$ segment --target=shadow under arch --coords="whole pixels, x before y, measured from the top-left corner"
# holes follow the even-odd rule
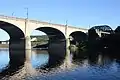
[[[23,45],[22,43],[22,45],[19,43],[24,42],[25,44],[25,36],[22,30],[13,24],[7,22],[1,21],[0,22],[0,28],[7,32],[8,33],[10,37],[9,44],[9,48],[15,49],[19,48],[18,49],[22,48],[23,50],[23,48],[25,45],[26,44]],[[18,42],[19,45],[17,45]],[[21,40],[22,40],[22,41],[21,42]]]
[[[88,36],[86,33],[79,31],[74,31],[76,32],[72,32],[69,36],[73,39],[70,40],[70,45],[71,43],[70,49],[73,54],[73,59],[78,58],[85,52],[86,52],[87,48],[87,44]]]
[[[46,33],[49,39],[48,44],[48,48],[49,58],[48,62],[49,60],[48,65],[50,67],[54,67],[56,65],[61,64],[64,59],[65,59],[66,53],[66,41],[65,36],[60,30],[50,27],[42,27],[35,29],[43,32]]]
[[[116,26],[118,27],[114,30],[115,33],[119,33],[120,35],[120,26]]]
[[[70,34],[71,37],[72,35],[73,40],[77,42],[79,42],[86,41],[88,37],[86,33],[80,31],[76,31]]]
[[[13,60],[15,61],[11,60],[10,60],[7,66],[3,68],[1,72],[0,73],[0,79],[7,78],[8,78],[13,75],[17,73],[17,71],[23,68],[24,66],[25,58],[24,57],[20,57],[20,59],[17,55],[17,58],[20,60]],[[12,54],[25,54],[25,50],[10,50],[9,53]]]
[[[15,25],[4,21],[0,21],[0,28],[4,30],[9,34],[10,38],[13,38],[11,39],[16,38],[24,38],[24,34],[22,30],[21,30],[16,26]]]
[[[22,30],[18,27],[13,24],[3,21],[0,21],[0,28],[7,32],[8,33],[10,37],[9,44],[9,56],[10,60],[8,65],[7,68],[8,70],[6,70],[2,71],[0,74],[1,77],[2,72],[3,72],[3,73],[5,76],[4,72],[8,71],[9,73],[8,69],[9,70],[11,71],[14,67],[15,70],[13,70],[14,72],[18,67],[18,65],[24,64],[25,57],[25,53],[20,51],[24,50],[22,51],[24,51],[25,47],[25,36]]]
[[[119,55],[120,49],[119,51],[120,43],[120,26],[116,26],[118,27],[114,30],[114,33],[104,37],[101,39],[102,46],[101,46],[103,50],[104,48],[104,53],[109,54],[111,54],[111,56],[114,52],[115,55]],[[105,50],[104,47],[107,47]]]
[[[94,26],[88,30],[88,34],[89,38],[88,36],[89,46],[89,53],[90,53],[94,55],[96,54],[93,54],[94,53],[98,54],[98,52],[101,52],[102,50],[102,52],[107,50],[107,48],[104,48],[108,46],[110,39],[108,41],[108,37],[109,37],[113,36],[111,35],[115,33],[114,32],[110,26],[106,25],[101,25],[97,26]],[[102,33],[100,32],[106,32],[110,34]]]

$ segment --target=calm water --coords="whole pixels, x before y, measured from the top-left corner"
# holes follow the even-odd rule
[[[0,79],[5,79],[18,80],[16,79],[25,80],[120,80],[120,59],[117,55],[117,57],[114,56],[114,57],[110,55],[106,55],[98,54],[94,56],[89,55],[83,55],[77,60],[75,60],[72,64],[71,62],[71,67],[64,67],[67,65],[62,65],[51,69],[49,70],[47,69],[43,70],[39,68],[49,62],[49,56],[47,51],[33,50],[31,52],[32,54],[30,63],[29,60],[22,69],[15,72],[15,74],[9,76],[3,75],[5,76]],[[0,49],[0,74],[2,74],[3,68],[4,70],[9,63],[9,50],[7,49]],[[7,69],[8,71],[10,70],[8,69]],[[29,75],[26,74],[28,73]]]

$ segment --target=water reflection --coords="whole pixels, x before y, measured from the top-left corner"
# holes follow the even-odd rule
[[[57,66],[55,65],[57,64],[53,64],[54,62],[56,63],[56,61],[52,62],[52,61],[54,58],[55,57],[55,58],[58,57],[59,60],[59,56],[54,56],[49,55],[48,52],[49,51],[34,50],[30,51],[32,50],[27,50],[15,49],[11,49],[10,47],[10,49],[4,52],[5,55],[6,53],[5,57],[8,56],[9,60],[7,64],[4,68],[2,66],[2,70],[0,72],[0,79],[3,79],[8,77],[9,78],[15,79],[16,77],[19,78],[23,77],[25,75],[32,75],[36,74],[36,70],[39,71],[38,69],[45,69],[45,70],[49,68],[50,71],[51,67],[52,65],[52,68]],[[50,59],[53,58],[52,60]]]
[[[113,79],[111,80],[119,80],[120,78],[119,76],[120,72],[120,58],[119,54],[105,53],[88,53],[84,54],[80,53],[79,58],[73,59],[72,61],[72,56],[70,55],[75,53],[68,53],[70,54],[68,58],[62,61],[64,65],[61,70],[61,66],[56,66],[56,64],[52,65],[51,63],[56,63],[54,60],[53,62],[54,56],[49,55],[48,51],[40,50],[15,50],[11,49],[13,50],[0,50],[1,53],[0,56],[4,56],[4,60],[3,58],[0,58],[2,60],[3,60],[8,63],[7,66],[0,71],[0,79],[13,79],[11,80],[26,78],[24,79],[33,78],[29,80],[40,80],[40,79],[44,80],[48,79],[50,80],[54,80],[58,79],[61,80],[65,79],[74,80],[72,79],[81,80],[96,80],[100,79],[107,80]],[[14,55],[14,57],[12,56],[9,60],[9,56],[8,54]],[[69,60],[68,63],[64,64],[64,61],[68,62],[65,60]],[[69,61],[71,61],[70,64],[74,66],[71,66],[69,65]],[[67,71],[67,69],[68,67],[70,69]],[[52,60],[49,58],[53,58]],[[1,62],[0,64],[1,66],[2,64]],[[58,58],[55,58],[56,61],[57,61],[56,59]],[[56,56],[56,57],[60,57],[58,56]],[[2,67],[0,66],[0,67],[1,69]],[[106,75],[108,76],[103,76]],[[50,54],[52,54],[51,52]],[[6,60],[5,58],[6,56]],[[8,56],[8,60],[7,58]],[[65,66],[69,66],[67,67]],[[42,76],[41,74],[42,72]],[[37,74],[37,78],[36,76]],[[12,58],[14,59],[11,59]],[[69,67],[72,67],[70,68]],[[63,69],[64,68],[66,69]]]
[[[10,60],[6,67],[3,68],[3,70],[1,70],[0,75],[0,79],[4,79],[8,78],[15,79],[19,79],[20,78],[21,79],[23,77],[25,77],[25,75],[29,75],[27,74],[31,75],[35,74],[35,70],[32,66],[31,61],[31,50],[12,50],[14,49],[10,50],[9,48],[9,54],[12,56],[9,56]],[[6,54],[5,52],[4,54]]]
[[[33,51],[32,49],[32,54],[31,58],[32,56],[31,61],[33,67],[36,68],[43,66],[46,64],[48,64],[49,59],[49,55],[47,50],[38,50],[34,49]]]
[[[119,76],[120,72],[119,73],[120,69],[120,62],[118,62],[119,59],[114,57],[110,57],[112,56],[108,54],[97,53],[96,55],[95,53],[95,56],[89,54],[87,56],[86,54],[81,56],[82,57],[76,60],[74,60],[74,63],[71,63],[77,66],[76,67],[73,71],[73,69],[68,70],[70,71],[65,70],[63,71],[60,69],[53,68],[52,72],[46,73],[47,74],[43,76],[41,75],[37,76],[37,79],[36,77],[32,78],[36,80],[42,79],[40,80],[46,80],[46,79],[50,80],[54,80],[58,79],[61,80],[65,79],[65,80],[67,79],[72,80],[76,79],[75,80],[101,80],[101,79],[104,80],[111,80],[109,79],[115,80],[119,80],[120,78]],[[72,68],[74,68],[73,65]],[[92,58],[90,57],[92,56]],[[85,56],[87,57],[84,57]],[[63,72],[60,72],[61,71]],[[105,75],[107,76],[104,76]]]
[[[61,66],[62,69],[66,69],[71,68],[72,64],[73,66],[72,61],[73,57],[73,53],[72,52],[71,54],[69,49],[66,50],[66,55],[64,60]]]
[[[66,54],[66,48],[65,41],[58,41],[56,42],[52,42],[52,44],[49,44],[49,48],[48,49],[49,56],[48,67],[50,68],[51,66],[51,68],[59,66],[62,64],[63,64]]]
[[[5,77],[6,76],[10,76],[14,74],[16,73],[14,72],[16,72],[21,68],[22,68],[24,64],[25,58],[24,56],[20,56],[24,54],[25,54],[25,50],[16,50],[18,51],[14,50],[9,50],[9,54],[13,55],[9,57],[10,59],[9,63],[7,65],[0,73],[0,79]],[[14,58],[13,56],[14,54]],[[5,54],[6,54],[6,53],[5,52]]]
[[[9,61],[9,49],[5,48],[3,49],[2,47],[0,50],[0,72],[2,68],[6,66],[7,66],[7,65]]]

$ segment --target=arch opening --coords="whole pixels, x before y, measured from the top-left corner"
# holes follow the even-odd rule
[[[10,45],[7,47],[8,49],[6,52],[5,50],[3,54],[9,53],[8,54],[9,59],[8,64],[6,68],[9,68],[7,67],[12,68],[10,67],[8,66],[12,66],[13,69],[13,66],[15,70],[15,68],[19,68],[17,67],[24,64],[25,56],[25,52],[24,54],[25,50],[25,36],[22,30],[18,27],[13,24],[3,21],[0,21],[0,29],[1,29],[8,33],[9,37],[7,41],[9,43],[4,43]],[[6,71],[6,69],[4,70],[1,71],[3,72],[0,72],[0,75]],[[2,34],[2,37],[5,37],[7,37],[3,35],[5,34]],[[21,51],[22,50],[24,51]],[[5,62],[5,59],[4,60]]]
[[[120,52],[119,50],[120,44],[120,26],[116,26],[118,27],[115,29],[113,34],[109,34],[111,35],[105,37],[101,39],[102,47],[102,48],[108,51],[110,52],[108,53],[112,54],[114,51],[115,55],[119,54],[117,53]],[[106,48],[104,48],[104,47],[105,47]]]
[[[116,26],[118,27],[113,31],[116,33],[120,33],[120,26]]]
[[[48,47],[44,49],[48,50],[47,51],[49,56],[48,60],[48,64],[47,67],[52,67],[62,62],[62,61],[65,57],[65,53],[66,55],[65,50],[65,44],[66,46],[65,41],[65,37],[63,33],[59,30],[51,27],[40,27],[35,30],[40,31],[41,31],[45,33],[46,35],[44,36],[47,36],[47,40],[45,41],[48,41],[46,45],[42,45],[38,47],[37,48],[41,49],[39,48],[43,49],[40,47]],[[40,50],[39,52],[41,52]]]
[[[48,49],[48,43],[49,39],[46,33],[43,32],[38,30],[34,30],[31,35],[30,38],[31,36],[31,44],[32,48],[46,49]]]
[[[49,62],[48,61],[49,55],[47,51],[48,47],[48,43],[49,39],[46,33],[43,32],[38,30],[33,30],[33,31],[30,36],[31,38],[32,53],[31,59],[32,65],[35,69],[36,68],[40,67],[45,64]]]
[[[9,41],[9,49],[25,49],[25,36],[22,30],[18,27],[14,25],[7,22],[1,21],[0,22],[0,28],[8,33],[10,38]]]
[[[8,51],[9,45],[9,34],[3,30],[1,28],[0,31],[0,73],[4,66],[5,67],[9,62],[9,49]],[[3,36],[4,34],[4,38]]]
[[[19,39],[24,38],[24,33],[21,31],[23,30],[21,30],[16,26],[12,24],[2,21],[0,21],[0,28],[7,32],[9,35],[11,40],[12,39]]]
[[[39,30],[47,34],[49,38],[50,41],[58,41],[65,40],[65,36],[64,35],[61,31],[54,28],[48,27],[40,27],[42,28],[38,28],[35,30]]]
[[[109,44],[112,44],[110,43],[111,41],[110,37],[112,37],[114,33],[114,32],[110,26],[106,25],[101,25],[99,26],[94,26],[91,28],[90,28],[88,32],[89,32],[89,50],[91,53],[95,53],[103,51],[106,51],[108,48]]]
[[[70,38],[73,38],[71,39],[70,40],[70,50],[72,54],[73,52],[73,59],[77,58],[78,56],[78,59],[81,55],[81,54],[86,52],[87,51],[87,47],[88,35],[85,33],[80,31],[76,31],[70,34]]]
[[[83,32],[79,31],[77,31],[70,34],[70,36],[74,39],[72,40],[71,39],[71,44],[74,44],[75,44],[76,46],[77,42],[80,43],[87,40],[87,34]],[[74,42],[72,43],[72,41],[76,41],[75,43]]]

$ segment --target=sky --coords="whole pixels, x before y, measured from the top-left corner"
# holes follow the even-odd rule
[[[120,0],[1,0],[0,3],[0,13],[1,15],[5,15],[12,16],[21,17],[25,18],[26,16],[26,8],[28,8],[29,15],[29,19],[32,19],[44,21],[61,24],[65,24],[66,19],[68,21],[68,25],[70,25],[83,28],[87,28],[97,25],[108,25],[114,29],[119,25],[120,25]],[[3,31],[0,30],[0,36],[3,35]],[[8,37],[3,37],[4,39]]]

